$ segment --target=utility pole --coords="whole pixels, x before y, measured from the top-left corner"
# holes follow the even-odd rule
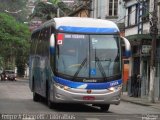
[[[154,83],[155,85],[155,75],[156,69],[155,65],[156,49],[156,41],[158,32],[157,25],[157,19],[158,21],[157,14],[157,8],[158,4],[157,0],[154,0],[154,6],[152,16],[150,23],[151,25],[150,29],[150,33],[152,37],[152,45],[151,52],[150,67],[150,81],[149,96],[149,102],[153,103],[155,102],[155,98],[154,94],[155,90]]]
[[[60,17],[60,8],[58,6],[57,11],[57,17]]]

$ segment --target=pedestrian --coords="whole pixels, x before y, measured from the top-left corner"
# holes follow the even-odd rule
[[[136,95],[136,84],[137,74],[135,74],[132,76],[131,85],[131,97],[135,97]]]
[[[138,92],[138,96],[136,97],[140,97],[141,91],[141,78],[139,74],[137,76],[137,80]]]

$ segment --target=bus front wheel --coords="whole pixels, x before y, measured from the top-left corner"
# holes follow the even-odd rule
[[[53,108],[53,104],[51,100],[50,99],[50,92],[48,87],[48,83],[47,82],[46,91],[46,101],[49,108],[52,109]]]
[[[38,102],[39,100],[39,95],[37,93],[33,92],[33,101]]]
[[[103,105],[99,105],[101,111],[103,112],[107,112],[109,110],[110,104],[103,104],[105,105],[101,104]]]
[[[48,93],[47,98],[47,104],[50,109],[54,108],[53,107],[53,105],[50,99],[50,93]]]
[[[33,93],[33,101],[38,102],[40,97],[39,96],[35,91],[35,83],[33,78],[33,85],[32,83],[33,87],[32,85]]]

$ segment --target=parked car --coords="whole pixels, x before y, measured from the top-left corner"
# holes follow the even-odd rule
[[[0,67],[0,81],[1,79],[1,75],[3,71],[3,69],[4,68]]]
[[[12,80],[12,81],[16,79],[16,76],[14,70],[4,70],[1,75],[1,80]]]
[[[1,68],[0,66],[0,74],[2,74],[3,70],[2,66]]]

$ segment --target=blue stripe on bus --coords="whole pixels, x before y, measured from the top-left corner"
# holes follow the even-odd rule
[[[127,50],[126,50],[124,54],[126,54],[124,56],[128,58],[131,57],[131,51]]]
[[[76,82],[65,79],[58,77],[53,77],[53,80],[58,83],[63,85],[66,86],[73,88],[77,88],[92,89],[105,89],[115,86],[123,84],[122,83],[122,79],[120,79],[108,82],[100,83],[90,83],[80,82]]]
[[[55,48],[54,47],[50,47],[50,53],[53,54],[54,54]]]
[[[111,34],[119,32],[120,31],[116,28],[96,28],[92,27],[94,28],[89,27],[91,28],[85,27],[77,27],[65,26],[61,26],[57,29],[64,32],[73,32],[78,33],[76,32],[81,33],[102,33]]]

